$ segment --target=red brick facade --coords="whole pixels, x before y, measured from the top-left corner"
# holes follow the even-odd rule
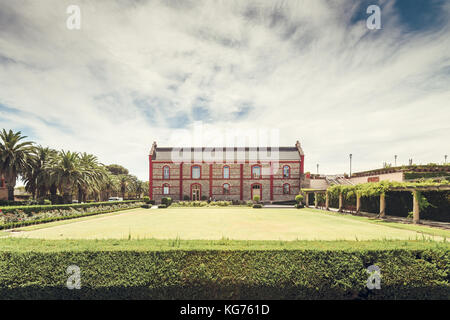
[[[303,153],[299,145],[294,148],[280,148],[287,159],[282,159],[267,161],[258,161],[240,160],[217,162],[196,161],[176,162],[167,159],[167,155],[171,148],[157,148],[155,143],[149,158],[149,197],[159,203],[163,197],[170,197],[175,201],[187,199],[192,200],[210,199],[221,200],[239,200],[244,201],[252,199],[253,195],[260,195],[262,202],[293,200],[299,192],[301,180],[303,176]],[[255,178],[251,173],[254,166],[259,166],[260,176]],[[200,167],[200,176],[196,179],[193,171],[195,166]],[[224,178],[224,167],[229,167],[229,176]],[[166,152],[166,156],[159,157],[158,153]],[[164,176],[164,167],[168,167],[165,172],[169,174]]]

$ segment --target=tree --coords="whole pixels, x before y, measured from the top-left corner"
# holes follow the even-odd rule
[[[26,190],[31,193],[35,199],[45,197],[50,188],[49,178],[47,170],[45,169],[48,163],[58,155],[58,151],[40,145],[35,148],[34,156],[30,160],[28,169],[24,175],[24,179]]]
[[[84,183],[85,176],[84,169],[81,163],[79,154],[76,152],[65,151],[61,151],[55,159],[47,165],[47,169],[49,173],[50,181],[54,183],[59,187],[63,194],[64,203],[72,203],[72,191],[74,186],[79,183]]]
[[[111,172],[114,175],[128,175],[129,173],[128,169],[127,169],[122,166],[116,164],[106,165],[107,170]]]
[[[6,184],[8,191],[8,200],[13,201],[14,199],[14,188],[19,175],[25,174],[29,168],[29,162],[33,156],[34,150],[33,142],[27,141],[22,142],[23,139],[27,138],[26,136],[22,136],[20,131],[15,133],[10,129],[8,133],[4,128],[0,134],[0,172],[2,172],[6,180]]]

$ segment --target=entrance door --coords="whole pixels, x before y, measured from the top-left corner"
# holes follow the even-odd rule
[[[261,185],[259,184],[255,184],[250,188],[252,188],[251,193],[251,200],[255,199],[254,198],[254,196],[259,196],[260,201],[262,199],[261,194]]]
[[[199,201],[201,197],[201,186],[198,184],[196,184],[192,186],[192,193],[191,200],[194,201]]]

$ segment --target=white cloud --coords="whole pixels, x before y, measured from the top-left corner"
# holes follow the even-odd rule
[[[42,145],[95,153],[104,163],[121,163],[142,179],[147,179],[147,153],[154,139],[160,146],[180,143],[183,139],[173,139],[173,124],[189,117],[188,131],[196,120],[191,112],[201,98],[209,111],[203,126],[222,130],[275,127],[280,130],[280,145],[293,145],[298,138],[302,142],[306,155],[306,169],[315,172],[315,164],[320,163],[321,172],[332,173],[348,171],[348,153],[353,153],[353,171],[378,167],[385,161],[392,162],[396,153],[399,163],[407,163],[409,158],[425,163],[442,161],[450,136],[449,114],[450,88],[450,28],[448,23],[433,32],[406,32],[391,1],[382,10],[383,30],[368,31],[364,20],[351,24],[350,19],[358,8],[353,1],[344,1],[339,4],[316,0],[271,2],[261,1],[118,1],[114,2],[74,1],[81,6],[82,26],[81,31],[71,31],[65,28],[66,3],[59,1],[0,1],[0,103],[21,112],[15,113],[0,110],[0,127],[21,129]],[[237,120],[236,114],[245,109],[249,114]]]

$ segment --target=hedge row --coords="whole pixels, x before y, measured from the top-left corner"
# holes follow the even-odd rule
[[[56,216],[33,220],[26,220],[18,222],[14,222],[2,224],[0,224],[0,230],[3,230],[28,226],[58,221],[78,218],[107,213],[115,212],[125,210],[141,207],[140,203],[135,206],[130,207],[126,208],[112,209],[108,209],[99,211],[82,213],[64,216]]]
[[[4,213],[11,213],[15,214],[19,211],[21,211],[28,215],[44,211],[48,211],[62,209],[75,209],[79,208],[83,209],[108,205],[109,205],[138,202],[143,202],[140,200],[128,200],[124,201],[99,202],[91,203],[66,204],[56,205],[41,205],[19,206],[12,206],[0,207],[0,210]]]
[[[438,248],[421,250],[339,250],[321,251],[317,250],[217,251],[213,250],[133,251],[31,252],[0,252],[0,298],[5,299],[450,299],[450,252]],[[71,265],[79,266],[81,273],[81,289],[69,290],[66,286],[68,279],[67,268]],[[381,289],[368,290],[366,286],[369,275],[366,268],[376,264],[381,270]]]

